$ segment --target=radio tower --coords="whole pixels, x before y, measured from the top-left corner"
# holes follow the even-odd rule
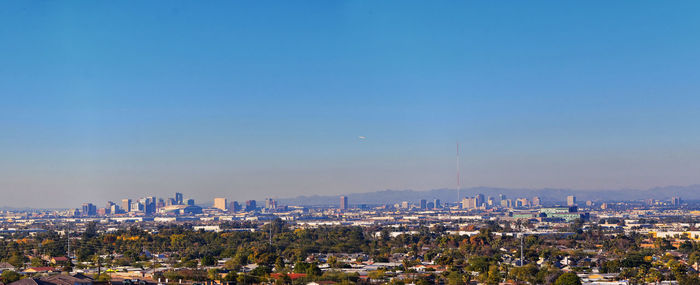
[[[456,147],[457,173],[457,195],[458,193],[457,201],[458,207],[460,202],[461,196],[461,188],[460,169],[460,163],[459,146],[459,142],[457,142]]]

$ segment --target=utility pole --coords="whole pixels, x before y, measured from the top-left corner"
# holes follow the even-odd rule
[[[520,245],[521,249],[521,267],[524,266],[524,245],[523,238],[524,240],[524,235],[525,234],[521,233],[521,241]]]

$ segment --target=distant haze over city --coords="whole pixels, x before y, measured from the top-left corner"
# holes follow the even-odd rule
[[[596,202],[605,201],[620,201],[653,199],[668,200],[675,196],[687,200],[700,200],[700,185],[690,185],[688,186],[676,186],[656,187],[648,189],[603,189],[591,190],[559,189],[553,188],[531,189],[485,187],[473,187],[460,189],[461,198],[482,194],[488,197],[498,197],[501,193],[511,199],[540,197],[544,203],[553,204],[565,204],[567,195],[575,195],[582,204],[589,200]],[[416,203],[423,199],[431,200],[436,199],[449,203],[457,202],[457,189],[434,189],[432,190],[386,190],[358,193],[344,193],[349,199],[349,205],[389,205],[405,201]],[[280,205],[317,206],[337,206],[340,195],[320,195],[285,197],[274,197]],[[122,199],[131,199],[135,201],[139,198],[153,196],[149,193],[131,196],[123,196],[118,198],[77,201],[73,204],[62,205],[57,203],[52,203],[47,206],[15,205],[8,204],[0,205],[0,208],[15,209],[46,208],[78,208],[82,202],[89,202],[102,207],[108,200],[119,204]],[[253,200],[262,201],[269,197],[254,197],[247,199],[229,195],[215,196],[226,198],[231,202],[236,201],[241,203],[247,200]],[[197,205],[211,206],[214,196],[195,199]],[[173,197],[175,193],[168,193],[163,195],[154,197],[166,200]],[[184,192],[185,199],[194,199],[191,193]]]

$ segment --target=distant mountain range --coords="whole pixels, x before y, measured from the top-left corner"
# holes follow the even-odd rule
[[[572,195],[576,196],[578,201],[582,202],[587,200],[600,201],[640,200],[647,199],[667,200],[676,196],[680,197],[685,200],[700,200],[700,185],[691,185],[689,186],[669,186],[646,189],[583,190],[561,189],[521,189],[486,187],[465,188],[461,190],[461,197],[472,196],[481,193],[487,196],[498,197],[499,194],[504,194],[509,199],[539,197],[545,203],[564,203],[567,196]],[[457,189],[435,189],[426,191],[408,190],[386,190],[362,193],[347,194],[350,204],[366,204],[370,205],[383,204],[393,204],[407,201],[415,203],[422,199],[428,200],[439,199],[444,202],[455,202],[457,198]],[[311,206],[334,205],[339,204],[339,195],[314,195],[312,196],[299,196],[294,198],[278,199],[279,203],[285,205],[302,205]]]

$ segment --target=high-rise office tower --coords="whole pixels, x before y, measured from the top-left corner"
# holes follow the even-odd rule
[[[97,214],[97,210],[96,206],[91,203],[83,203],[82,208],[81,214],[84,216],[94,216]]]
[[[533,196],[532,203],[532,207],[538,207],[542,204],[541,203],[540,197],[536,196],[534,198]]]
[[[223,211],[227,211],[228,207],[227,199],[225,198],[215,198],[214,201],[214,207]]]
[[[122,202],[122,210],[126,212],[130,212],[131,210],[132,200],[130,199],[123,199]]]
[[[274,199],[270,198],[267,198],[265,202],[265,208],[268,209],[276,209],[277,207],[277,203]]]
[[[239,212],[241,209],[240,204],[236,201],[233,201],[229,202],[228,212],[231,213]]]
[[[347,210],[348,208],[348,197],[346,196],[340,196],[340,204],[339,206],[340,210]]]
[[[245,202],[247,203],[246,204],[245,211],[253,211],[257,209],[256,201],[254,200],[249,200]]]
[[[132,201],[131,206],[130,212],[143,212],[145,208],[144,202],[143,199],[138,200],[140,201]]]
[[[118,205],[114,204],[113,203],[110,207],[110,213],[113,214],[118,214],[122,211],[121,210]]]
[[[434,207],[437,208],[442,208],[441,202],[440,199],[435,199],[434,202]]]
[[[518,198],[516,201],[516,207],[522,208],[526,208],[530,206],[530,204],[527,198]]]
[[[152,196],[150,197],[146,197],[145,199],[144,208],[144,212],[147,214],[154,214],[156,211],[156,205],[157,201],[156,197]]]
[[[175,203],[178,205],[183,205],[183,195],[184,194],[177,192],[175,194]]]
[[[671,205],[676,206],[680,206],[682,202],[681,198],[679,197],[672,197],[671,200]]]
[[[485,197],[484,194],[480,194],[482,193],[475,195],[476,207],[480,207],[484,205],[485,201]]]
[[[571,196],[567,196],[567,206],[572,207],[570,206],[575,206],[576,204],[576,197],[572,195]]]
[[[473,209],[478,207],[477,204],[477,199],[475,196],[474,198],[468,197],[470,198],[465,198],[461,201],[461,205],[463,209]]]
[[[427,207],[427,200],[423,199],[421,199],[420,202],[420,208],[422,209],[426,209]]]

